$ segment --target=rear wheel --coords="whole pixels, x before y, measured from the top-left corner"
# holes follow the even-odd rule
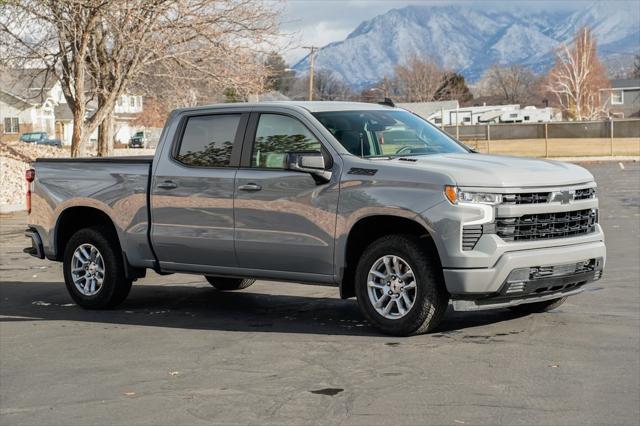
[[[365,317],[374,325],[384,333],[402,336],[426,333],[433,330],[443,318],[448,305],[448,295],[445,288],[443,277],[436,251],[417,238],[409,235],[392,235],[383,237],[373,242],[363,253],[356,270],[356,294],[359,306]]]
[[[72,298],[79,306],[89,309],[104,309],[113,307],[125,300],[131,289],[132,281],[126,279],[123,259],[117,238],[111,228],[104,226],[97,226],[78,230],[70,239],[66,246],[63,261],[63,270],[66,286]]]
[[[564,303],[567,298],[563,296],[562,298],[539,302],[527,303],[510,307],[511,310],[517,313],[522,314],[528,314],[546,312],[555,309]]]
[[[256,281],[253,279],[227,278],[210,276],[204,276],[207,280],[212,286],[218,290],[224,291],[241,290],[246,288],[252,285]]]

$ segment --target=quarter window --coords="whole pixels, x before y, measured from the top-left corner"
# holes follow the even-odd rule
[[[190,117],[187,121],[177,157],[178,161],[188,165],[206,167],[225,167],[229,166],[233,147],[240,120],[240,114],[232,115],[219,115]]]
[[[306,127],[298,120],[288,116],[273,114],[262,114],[259,119],[252,155],[251,167],[270,168],[276,168],[280,169],[284,168],[284,161],[287,153],[296,152],[321,152],[321,144]]]

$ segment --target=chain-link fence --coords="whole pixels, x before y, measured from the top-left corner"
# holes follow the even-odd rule
[[[525,139],[567,139],[596,138],[640,138],[640,119],[630,119],[628,120],[620,120],[589,122],[561,122],[514,124],[487,124],[452,126],[445,126],[443,130],[462,141],[520,140]]]

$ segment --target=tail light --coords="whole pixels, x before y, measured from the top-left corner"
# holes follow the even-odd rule
[[[31,184],[35,179],[35,170],[33,169],[28,169],[25,173],[25,177],[28,184],[27,186],[26,199],[26,206],[28,214],[32,213],[31,212]]]

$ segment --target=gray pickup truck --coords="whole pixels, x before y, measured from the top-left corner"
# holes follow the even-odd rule
[[[606,254],[603,231],[598,223],[598,204],[593,176],[580,166],[551,161],[477,154],[421,118],[405,110],[385,105],[330,102],[276,102],[272,103],[221,105],[175,110],[168,119],[154,158],[38,159],[27,173],[30,212],[27,233],[32,245],[24,251],[34,256],[62,262],[67,291],[78,305],[92,309],[110,308],[125,300],[133,282],[151,269],[157,272],[202,274],[217,290],[236,290],[248,287],[255,279],[302,282],[338,286],[342,298],[356,297],[364,316],[381,331],[400,336],[432,331],[442,319],[451,300],[455,310],[509,308],[525,314],[553,309],[602,275]]]

